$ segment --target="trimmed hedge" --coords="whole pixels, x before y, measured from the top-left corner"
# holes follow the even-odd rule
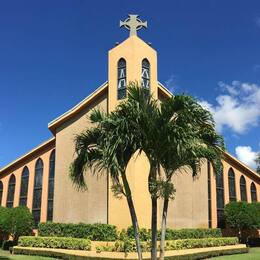
[[[199,228],[197,229],[178,229],[180,230],[168,229],[166,231],[166,240],[189,239],[193,239],[210,238],[217,238],[222,237],[221,229],[207,229]]]
[[[91,241],[88,239],[71,238],[67,237],[41,237],[27,236],[23,236],[19,238],[18,245],[24,247],[36,247],[64,249],[84,250],[88,250],[88,252],[91,248]]]
[[[196,228],[198,229],[169,229],[169,227],[166,231],[166,240],[188,239],[213,238],[222,237],[221,229],[215,228],[217,229]],[[141,228],[140,231],[140,237],[142,241],[147,241],[151,240],[151,230],[149,229]],[[129,227],[126,232],[126,236],[129,238],[134,239],[134,232],[133,227]],[[160,231],[158,231],[158,240],[160,240]],[[124,232],[123,230],[121,233]]]
[[[196,248],[215,247],[221,246],[234,245],[239,243],[238,238],[234,237],[227,237],[223,238],[212,238],[192,239],[186,239],[171,241],[166,241],[166,250],[172,250],[189,249]]]
[[[191,239],[183,239],[179,240],[167,241],[166,242],[165,250],[174,250],[189,249],[196,248],[215,247],[231,245],[235,245],[238,244],[238,238],[234,237],[227,237],[221,238],[223,237],[219,238],[213,238]],[[108,252],[124,252],[126,253],[131,252],[135,252],[136,248],[135,241],[131,239],[127,239],[129,240],[120,241],[116,241],[114,245],[102,246],[97,246],[96,249],[97,252],[107,251]],[[141,246],[144,252],[145,251],[150,251],[151,247],[150,242],[146,241],[147,242],[141,242]]]
[[[59,223],[47,222],[45,223],[41,223],[40,222],[38,231],[39,236],[48,237],[63,237],[84,238],[89,239],[92,241],[114,241],[118,239],[116,227],[117,226],[105,224],[86,224],[82,223],[76,224],[68,223],[70,224],[63,223]]]
[[[48,237],[63,237],[84,238],[89,239],[92,241],[112,241],[130,239],[134,239],[134,232],[133,227],[130,227],[126,230],[123,229],[121,232],[117,232],[116,226],[112,225],[104,224],[86,224],[82,223],[76,224],[72,224],[47,222],[45,223],[40,223],[38,231],[39,236]],[[208,229],[204,228],[192,229],[169,229],[169,227],[166,231],[166,240],[191,239],[207,238],[222,237],[221,229]],[[141,241],[151,241],[151,229],[140,228],[140,235]],[[158,231],[158,240],[160,240],[160,231]]]

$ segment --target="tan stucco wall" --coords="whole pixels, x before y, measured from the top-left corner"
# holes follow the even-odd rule
[[[130,161],[127,169],[126,173],[132,193],[133,198],[137,215],[139,222],[140,227],[150,227],[150,219],[151,209],[150,196],[148,190],[148,183],[149,163],[147,157],[143,153],[139,156],[137,151],[136,153]],[[126,228],[131,225],[131,220],[129,211],[125,196],[123,197],[119,200],[120,199],[115,198],[111,190],[109,190],[109,223],[117,226],[121,229],[122,228]]]
[[[45,222],[47,218],[47,213],[48,191],[49,164],[49,159],[51,153],[55,147],[55,143],[54,142],[49,145],[43,149],[41,149],[16,165],[13,168],[9,169],[3,173],[1,173],[0,180],[2,181],[3,185],[2,206],[6,206],[7,197],[9,180],[12,174],[14,174],[16,179],[15,191],[14,202],[13,207],[19,206],[20,193],[21,185],[21,180],[22,172],[25,166],[27,166],[29,170],[29,178],[28,189],[27,202],[27,206],[30,210],[32,209],[33,197],[34,180],[35,172],[35,166],[36,162],[40,157],[43,161],[43,175],[42,194],[41,213],[41,217],[40,221]]]
[[[198,177],[193,178],[190,170],[186,170],[178,173],[172,179],[176,189],[175,199],[169,203],[168,220],[168,226],[174,228],[201,227],[208,228],[208,201],[207,178],[207,163],[202,163],[201,172]],[[148,189],[148,183],[149,163],[146,156],[142,154],[137,157],[137,153],[131,160],[127,168],[127,175],[131,188],[140,227],[150,228],[151,222],[151,201]],[[109,203],[109,223],[116,225],[120,228],[125,228],[132,224],[126,200],[124,197],[119,200],[113,197],[112,193],[110,190]],[[158,228],[160,227],[163,201],[159,199],[158,204]]]
[[[87,128],[91,126],[88,117],[92,108],[97,107],[106,112],[107,110],[107,94],[106,93],[97,98],[88,106],[75,116],[64,123],[57,129],[56,138],[56,158],[55,181],[54,206],[54,222],[73,222],[98,223],[96,222],[107,223],[107,175],[105,174],[99,177],[95,176],[88,170],[86,174],[86,182],[88,186],[88,191],[82,192],[77,191],[73,185],[68,175],[69,171],[69,167],[74,157],[75,146],[74,141],[75,135],[80,133]]]
[[[174,228],[188,228],[199,227],[208,228],[208,194],[207,179],[208,181],[207,172],[207,163],[203,162],[201,167],[201,171],[197,177],[193,178],[192,175],[191,170],[182,171],[173,176],[172,180],[175,186],[176,190],[175,199],[169,203],[168,226]]]

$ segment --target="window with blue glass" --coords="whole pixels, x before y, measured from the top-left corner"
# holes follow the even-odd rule
[[[219,228],[223,228],[225,224],[224,221],[224,184],[223,175],[223,171],[222,171],[217,174],[216,175],[216,185],[217,203],[217,227]]]
[[[121,58],[118,62],[118,79],[117,86],[118,96],[118,100],[120,100],[126,98],[126,76],[127,78],[126,71],[126,63],[125,59]]]
[[[29,181],[29,171],[28,167],[24,167],[23,171],[22,172],[21,181],[20,196],[19,205],[22,206],[26,206],[27,204],[28,185]]]
[[[245,177],[242,175],[240,178],[240,187],[241,201],[247,201],[247,197],[246,182]]]
[[[37,227],[40,221],[41,209],[42,190],[43,169],[43,163],[42,159],[39,158],[36,163],[35,168],[34,184],[33,197],[33,201],[32,212],[34,220],[35,226],[36,227]]]
[[[229,200],[231,201],[235,201],[237,200],[236,197],[235,179],[235,175],[233,170],[234,169],[230,168],[228,173],[228,177],[229,191]]]
[[[0,183],[0,207],[2,205],[2,201],[3,189],[3,184],[1,180]]]
[[[6,207],[11,208],[13,207],[14,197],[15,191],[16,179],[14,175],[12,174],[9,180],[8,189],[7,200]]]
[[[257,195],[256,184],[255,186],[254,182],[252,182],[250,187],[251,193],[251,201],[253,202],[257,202]]]
[[[53,203],[54,191],[54,187],[55,169],[55,150],[53,150],[50,157],[49,166],[49,173],[48,190],[48,199],[47,216],[47,221],[52,221],[53,219]]]

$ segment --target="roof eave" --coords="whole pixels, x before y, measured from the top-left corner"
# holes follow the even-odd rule
[[[25,154],[19,157],[15,160],[8,164],[2,168],[0,170],[0,174],[1,174],[9,169],[32,155],[45,148],[52,145],[55,145],[55,137],[53,137],[51,138],[37,146]]]

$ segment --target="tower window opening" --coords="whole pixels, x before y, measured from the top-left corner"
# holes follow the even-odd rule
[[[117,82],[118,88],[117,86],[118,94],[118,100],[120,100],[126,98],[126,63],[125,59],[121,58],[118,62],[118,84]]]
[[[150,89],[150,64],[148,60],[147,59],[143,59],[142,64],[142,87],[148,90]]]

